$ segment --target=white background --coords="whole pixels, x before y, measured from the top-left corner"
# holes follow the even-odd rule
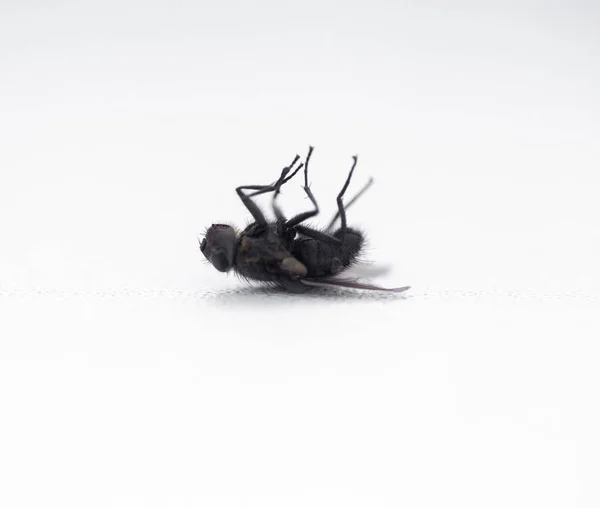
[[[331,506],[592,507],[600,506],[599,370],[600,354],[600,179],[600,9],[595,2],[268,2],[19,2],[0,2],[0,505],[80,507],[280,507]],[[300,297],[250,290],[202,263],[196,236],[213,222],[232,221],[242,226],[249,217],[233,190],[237,185],[270,183],[297,152],[304,156],[309,143],[316,147],[311,166],[313,188],[327,221],[354,154],[360,154],[353,190],[374,175],[376,184],[349,213],[349,221],[369,231],[369,259],[395,268],[381,283],[414,286],[408,297],[388,299],[373,293],[329,293]],[[298,179],[287,186],[280,200],[288,215],[307,208]]]

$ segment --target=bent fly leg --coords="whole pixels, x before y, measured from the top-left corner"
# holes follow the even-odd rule
[[[279,178],[273,185],[247,185],[236,188],[236,191],[243,203],[251,214],[256,222],[261,225],[266,225],[266,220],[264,215],[256,203],[251,198],[261,194],[274,191],[278,193],[281,186],[291,179],[300,170],[303,165],[301,163],[289,176],[289,173],[300,157],[297,154],[291,164],[283,169]],[[249,194],[245,194],[243,190],[249,190],[256,191]],[[282,215],[279,209],[275,209],[276,215]]]
[[[304,185],[303,189],[311,201],[314,207],[313,210],[301,213],[293,217],[286,222],[286,227],[291,228],[298,226],[302,222],[317,215],[319,212],[319,208],[315,198],[309,186],[308,181],[308,169],[309,161],[313,151],[313,147],[311,145],[309,149],[304,166]]]
[[[361,190],[346,204],[344,206],[344,211],[347,211],[353,203],[357,201],[368,189],[373,183],[374,179],[371,177]],[[338,210],[330,222],[326,229],[328,231],[332,229],[335,223],[340,216],[340,211]]]
[[[341,243],[343,243],[345,239],[347,228],[346,220],[346,216],[343,201],[343,197],[349,185],[354,171],[357,164],[358,157],[355,155],[353,158],[353,163],[345,183],[342,189],[338,195],[336,200],[338,205],[338,213],[340,217],[341,221],[341,226],[339,231],[340,235]]]

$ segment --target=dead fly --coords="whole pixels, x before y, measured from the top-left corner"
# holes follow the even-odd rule
[[[296,156],[290,165],[283,169],[277,181],[271,185],[249,185],[238,187],[236,191],[255,221],[238,234],[231,225],[213,224],[207,231],[200,245],[200,249],[209,262],[220,272],[234,271],[243,278],[273,284],[297,293],[304,292],[312,286],[339,286],[362,289],[401,292],[410,287],[384,288],[369,284],[364,284],[354,279],[344,279],[336,277],[355,263],[364,245],[364,235],[357,229],[346,224],[346,211],[370,186],[372,180],[345,206],[343,200],[357,163],[357,157],[353,156],[353,163],[344,185],[337,197],[338,212],[325,230],[314,229],[301,224],[319,213],[318,205],[308,183],[308,165],[314,147],[310,147],[305,162],[297,165],[300,157]],[[283,185],[292,179],[304,166],[304,191],[314,207],[287,220],[277,204],[277,198]],[[252,198],[265,193],[273,193],[272,207],[277,221],[268,221]],[[341,226],[332,232],[339,217]]]

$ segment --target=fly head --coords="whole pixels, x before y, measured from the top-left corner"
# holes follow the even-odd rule
[[[200,244],[200,250],[211,264],[218,270],[222,272],[226,272],[231,269],[234,263],[236,251],[236,232],[231,226],[222,224],[213,224],[208,229],[203,240]]]

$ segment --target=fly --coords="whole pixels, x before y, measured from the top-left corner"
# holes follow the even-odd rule
[[[353,163],[345,182],[337,197],[338,211],[326,228],[317,229],[304,225],[305,221],[318,215],[320,209],[308,183],[309,164],[313,149],[311,145],[304,163],[298,164],[300,156],[296,156],[290,165],[284,168],[276,182],[271,185],[247,185],[238,187],[236,191],[243,203],[254,219],[243,231],[237,232],[232,226],[225,224],[211,224],[200,244],[200,250],[211,264],[221,272],[233,271],[246,280],[252,280],[274,285],[295,293],[304,293],[312,287],[336,286],[359,289],[398,292],[406,291],[410,287],[386,288],[352,279],[338,277],[357,262],[365,243],[364,235],[359,229],[347,225],[346,210],[372,185],[372,179],[345,205],[343,199],[351,181],[358,160],[357,156],[353,156]],[[314,207],[287,220],[276,201],[282,186],[293,178],[304,167],[304,191]],[[272,206],[276,221],[268,221],[252,198],[265,193],[273,193]],[[341,227],[333,230],[339,218]]]

